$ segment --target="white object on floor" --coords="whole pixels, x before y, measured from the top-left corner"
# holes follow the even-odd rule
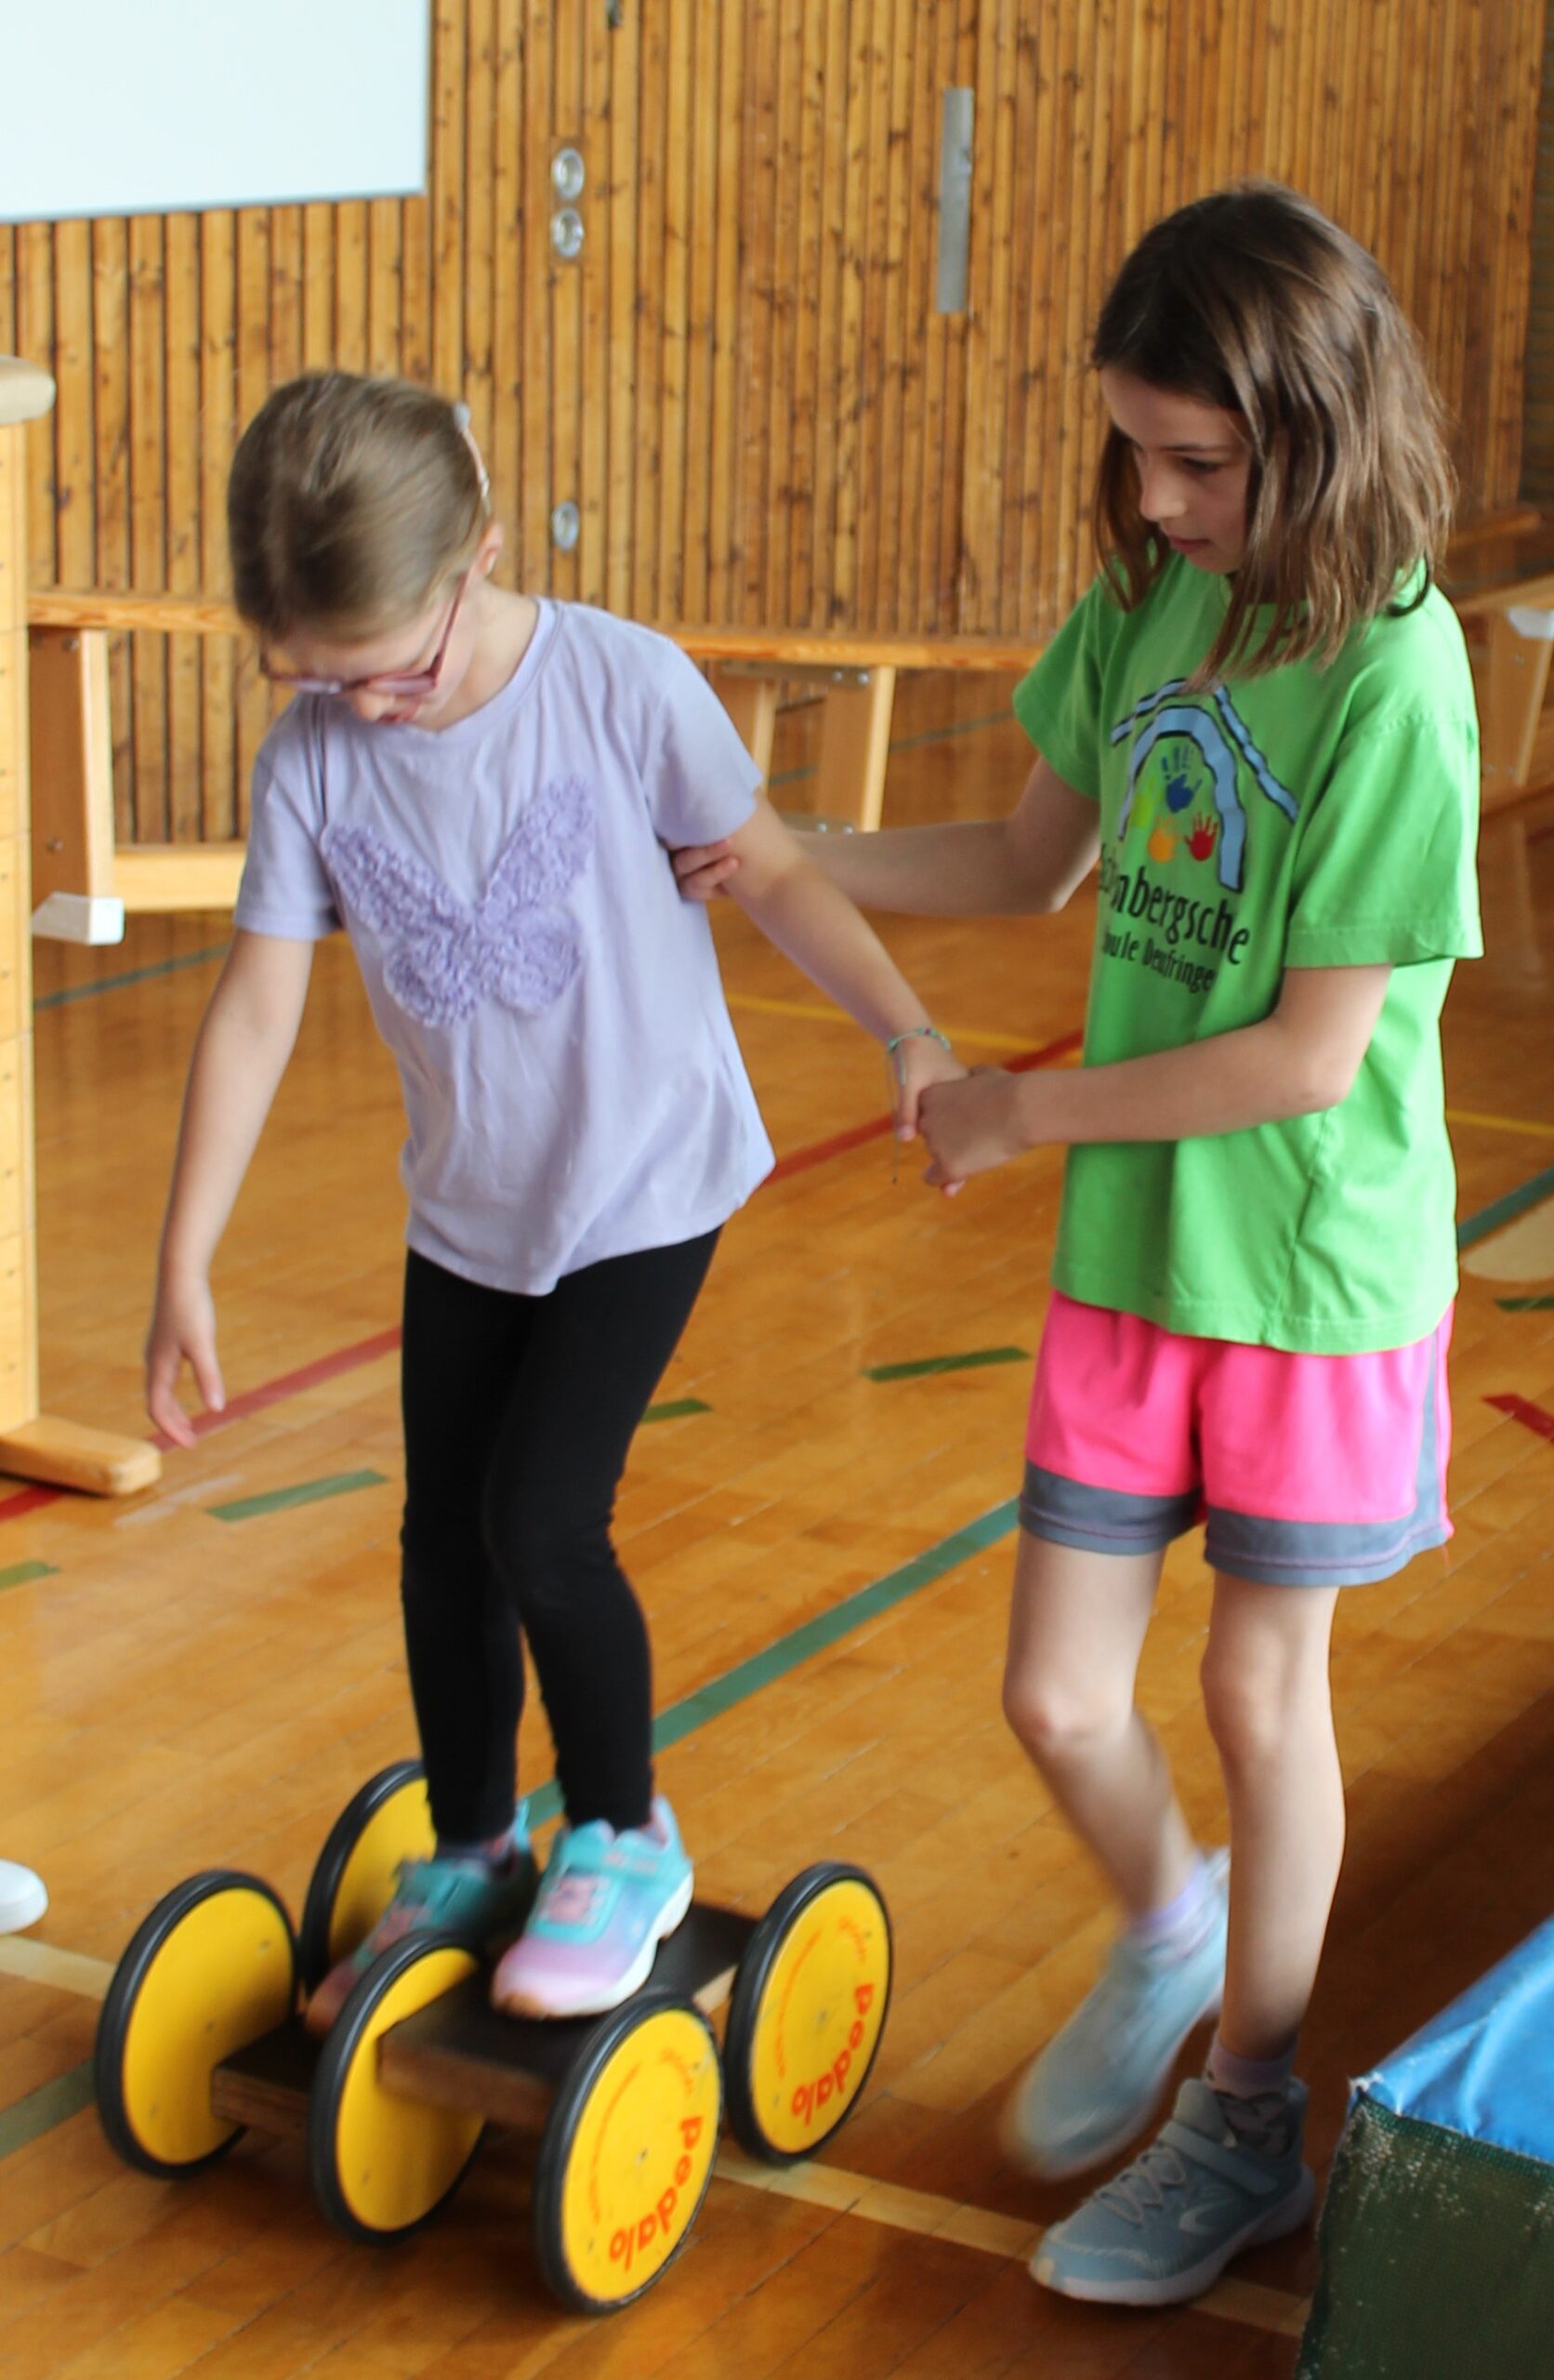
[[[36,1923],[46,1913],[49,1897],[41,1878],[29,1869],[7,1859],[0,1859],[0,1933],[19,1931]]]
[[[33,932],[39,937],[92,945],[118,944],[125,939],[125,906],[117,897],[81,895],[57,892],[49,894],[32,915]]]

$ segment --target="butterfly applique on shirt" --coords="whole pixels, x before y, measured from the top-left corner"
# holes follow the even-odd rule
[[[388,845],[372,827],[344,824],[328,826],[319,846],[346,906],[378,936],[384,951],[384,982],[399,1005],[425,1025],[446,1026],[466,1021],[486,998],[523,1014],[536,1014],[553,1004],[573,982],[582,961],[578,926],[563,903],[586,866],[595,836],[595,806],[590,787],[575,777],[545,784],[528,803],[483,892],[472,906],[453,894],[427,864]]]

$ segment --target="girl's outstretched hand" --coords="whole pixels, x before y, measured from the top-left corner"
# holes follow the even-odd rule
[[[687,846],[670,853],[671,859],[680,895],[685,899],[705,903],[711,900],[738,870],[740,864],[725,840],[704,846]]]
[[[942,1081],[926,1090],[921,1103],[919,1125],[933,1159],[924,1177],[928,1185],[948,1189],[1025,1151],[1031,1144],[1019,1129],[1020,1079],[1000,1068],[980,1068],[957,1081]]]
[[[208,1411],[224,1410],[226,1396],[216,1350],[215,1308],[207,1281],[161,1282],[146,1346],[146,1404],[152,1421],[174,1444],[188,1448],[195,1446],[195,1432],[177,1395],[178,1376],[186,1358],[191,1367],[198,1390]]]
[[[916,1138],[923,1126],[923,1100],[931,1088],[959,1082],[967,1078],[967,1069],[942,1042],[928,1035],[915,1035],[899,1042],[890,1061],[896,1084],[895,1129],[898,1144],[904,1144]]]

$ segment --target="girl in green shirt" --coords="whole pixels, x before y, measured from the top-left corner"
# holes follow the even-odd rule
[[[1009,1722],[1115,1887],[1126,1921],[1100,1981],[1021,2080],[1007,2114],[1008,2146],[1031,2171],[1065,2176],[1109,2159],[1145,2128],[1192,2028],[1219,2014],[1205,2076],[1186,2082],[1158,2138],[1040,2242],[1034,2276],[1067,2294],[1136,2304],[1168,2304],[1204,2290],[1240,2249],[1297,2228],[1312,2205],[1295,2055],[1341,1860],[1345,1817],[1327,1670],[1338,1590],[1385,1577],[1447,1535],[1445,1352],[1455,1285],[1454,1178],[1443,1113],[1439,1017],[1454,961],[1481,950],[1474,875],[1478,770],[1472,688],[1459,628],[1431,578],[1451,513],[1441,412],[1413,334],[1376,261],[1303,199],[1260,184],[1204,198],[1154,227],[1127,260],[1102,311],[1092,354],[1110,416],[1095,501],[1101,575],[1015,697],[1038,757],[1011,817],[816,843],[823,866],[860,905],[919,916],[1052,912],[1100,865],[1083,1069],[976,1076],[927,1093],[929,1181],[952,1185],[1041,1144],[1069,1147],[1050,1308],[1033,1395],[1005,1695]],[[1197,1847],[1133,1688],[1166,1546],[1201,1519],[1215,1582],[1203,1688],[1230,1805],[1230,1857]],[[731,869],[716,845],[676,860],[698,895]]]

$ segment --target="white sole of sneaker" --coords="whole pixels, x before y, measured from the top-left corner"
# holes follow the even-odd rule
[[[542,2005],[533,1996],[520,1991],[505,1993],[499,1998],[493,1990],[493,2004],[506,2015],[534,2018],[573,2017],[605,2014],[621,2005],[646,1984],[652,1968],[660,1943],[677,1930],[690,1909],[693,1894],[693,1876],[689,1876],[661,1914],[654,1933],[649,1938],[628,1972],[608,1997],[591,1995],[566,2000],[547,1999]]]
[[[1154,2307],[1184,2303],[1200,2295],[1216,2281],[1234,2257],[1249,2248],[1282,2239],[1308,2223],[1314,2204],[1315,2186],[1311,2170],[1303,2167],[1299,2183],[1288,2197],[1192,2267],[1158,2281],[1142,2278],[1112,2281],[1062,2274],[1044,2254],[1040,2242],[1028,2264],[1034,2280],[1057,2294],[1089,2302]]]

